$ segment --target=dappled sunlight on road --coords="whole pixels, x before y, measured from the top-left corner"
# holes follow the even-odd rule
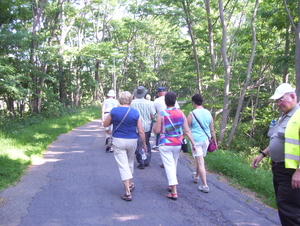
[[[116,215],[118,216],[113,216],[112,219],[119,220],[120,222],[124,222],[132,220],[136,220],[141,219],[146,216],[131,215]]]

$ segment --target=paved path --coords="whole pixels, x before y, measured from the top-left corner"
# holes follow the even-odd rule
[[[229,186],[224,182],[219,181],[217,176],[209,173],[208,180],[211,193],[205,194],[197,190],[197,185],[192,182],[191,174],[194,169],[186,154],[182,154],[178,163],[179,197],[177,201],[170,200],[166,198],[167,181],[164,170],[159,167],[160,161],[159,153],[154,151],[151,165],[144,170],[136,169],[134,175],[135,188],[132,202],[125,202],[119,198],[124,192],[123,187],[113,154],[104,152],[104,133],[100,120],[95,120],[68,133],[60,135],[57,140],[50,145],[44,156],[44,160],[31,166],[27,173],[16,186],[7,189],[0,193],[0,226],[88,226],[107,225],[141,226],[145,225],[162,226],[187,226],[192,225],[211,226],[216,225],[228,226],[232,225],[251,226],[265,226],[280,225],[276,211],[268,208]]]

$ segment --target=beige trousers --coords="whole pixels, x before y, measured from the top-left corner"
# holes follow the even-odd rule
[[[134,166],[135,153],[137,145],[137,139],[133,139],[117,138],[113,137],[112,148],[113,146],[114,152],[114,156],[117,163],[122,181],[127,180],[133,178]]]

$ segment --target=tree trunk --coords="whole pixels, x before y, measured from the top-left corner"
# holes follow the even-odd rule
[[[207,15],[208,29],[209,44],[210,58],[210,62],[212,74],[212,78],[215,82],[216,78],[217,80],[216,69],[215,59],[214,48],[213,31],[211,17],[210,7],[210,3],[209,0],[205,0],[205,6]]]
[[[219,6],[220,18],[222,26],[222,42],[221,51],[224,65],[225,73],[224,85],[224,89],[223,96],[224,94],[223,107],[222,117],[221,121],[220,130],[218,141],[222,142],[224,138],[229,112],[229,104],[230,106],[229,95],[230,75],[230,67],[226,52],[227,36],[227,27],[225,23],[224,13],[222,0],[219,0]]]
[[[35,66],[35,62],[34,58],[36,46],[37,45],[36,41],[37,37],[36,32],[37,34],[38,27],[41,27],[40,23],[43,10],[44,10],[44,6],[47,0],[42,0],[40,3],[40,7],[39,5],[39,1],[37,1],[32,4],[33,14],[33,19],[32,38],[30,52],[30,63]],[[42,87],[44,84],[44,79],[46,78],[42,77],[38,78],[37,76],[33,74],[32,81],[34,85],[33,104],[33,112],[38,113],[40,113],[42,100],[41,98],[42,92]]]
[[[242,108],[243,103],[247,88],[248,87],[250,83],[251,73],[252,66],[256,48],[257,43],[256,39],[256,35],[255,24],[254,24],[257,11],[259,3],[259,0],[256,0],[256,1],[253,14],[251,23],[252,33],[252,38],[253,42],[251,55],[250,58],[248,65],[247,74],[246,80],[238,102],[238,106],[236,112],[232,128],[228,139],[226,145],[229,146],[232,140],[238,124],[240,116],[240,112]]]
[[[198,93],[201,93],[202,89],[201,84],[201,77],[199,63],[197,52],[195,39],[194,37],[192,23],[190,20],[191,16],[190,14],[190,10],[189,3],[185,4],[185,1],[182,1],[183,8],[186,15],[185,19],[188,27],[188,32],[190,36],[192,44],[194,57],[195,64],[197,76],[197,89]]]
[[[284,2],[285,9],[289,18],[295,33],[295,41],[296,45],[295,52],[295,62],[296,80],[296,93],[298,97],[298,101],[299,101],[300,95],[300,36],[299,38],[300,32],[300,20],[299,22],[300,14],[300,1],[298,1],[298,22],[297,26],[296,26],[290,13],[290,10],[288,9],[286,0],[283,0]]]
[[[288,80],[288,73],[289,73],[288,69],[289,63],[288,65],[288,60],[290,48],[290,26],[288,26],[286,27],[286,31],[285,48],[285,55],[284,53],[285,58],[284,62],[283,77],[282,75],[283,79],[283,83],[284,83],[288,82],[289,78]],[[287,20],[288,22],[288,18],[287,16]]]

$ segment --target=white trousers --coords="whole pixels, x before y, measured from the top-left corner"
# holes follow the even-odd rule
[[[177,177],[177,164],[181,149],[181,145],[177,146],[168,146],[162,145],[158,147],[160,148],[159,149],[162,161],[164,165],[165,170],[168,180],[168,184],[169,186],[176,185],[178,184]]]
[[[112,147],[114,148],[114,156],[117,163],[122,181],[126,180],[131,179],[133,178],[134,166],[135,153],[137,145],[137,139],[131,139],[117,138],[113,137]]]

